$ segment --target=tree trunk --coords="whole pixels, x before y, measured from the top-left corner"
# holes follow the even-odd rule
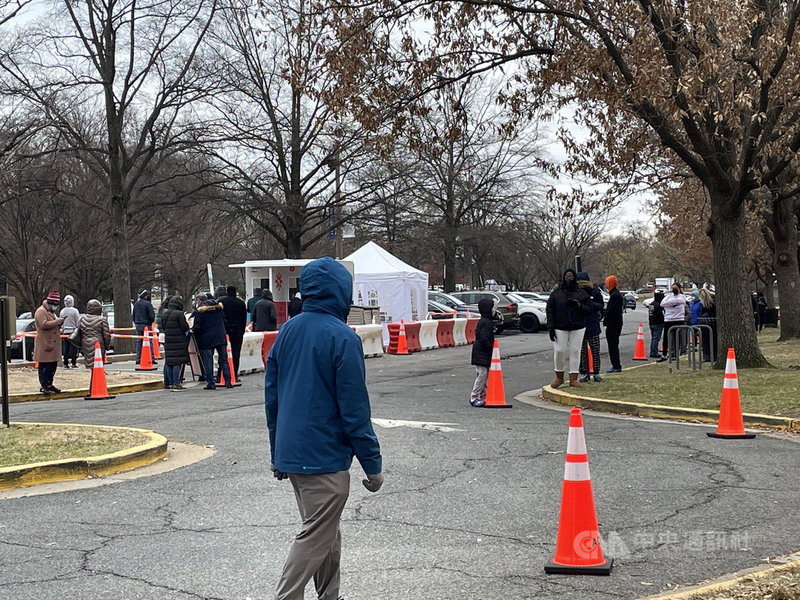
[[[794,211],[794,199],[773,202],[773,209],[767,224],[772,231],[775,245],[774,249],[773,264],[778,283],[778,291],[780,307],[780,341],[800,338],[800,271],[798,267],[797,246],[798,241],[797,230],[797,223]]]
[[[753,318],[752,305],[747,287],[747,260],[745,232],[744,203],[740,202],[733,207],[727,196],[710,192],[712,209],[709,223],[708,234],[712,242],[713,251],[719,345],[719,357],[715,366],[719,367],[724,364],[728,348],[735,350],[737,367],[742,368],[769,367],[759,347]]]
[[[112,284],[114,303],[114,323],[116,328],[131,327],[131,291],[127,233],[127,208],[122,193],[121,174],[112,172],[110,184],[111,190],[111,247],[112,269]],[[127,338],[114,338],[115,354],[131,353],[135,348],[135,341]]]

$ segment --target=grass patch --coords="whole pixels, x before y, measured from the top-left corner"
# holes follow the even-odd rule
[[[135,431],[105,427],[91,427],[76,425],[33,424],[13,423],[9,428],[0,429],[0,467],[14,466],[45,461],[96,456],[115,452],[145,443],[150,440],[147,436]]]
[[[668,363],[654,363],[638,368],[626,370],[622,373],[605,376],[602,384],[584,384],[582,392],[587,396],[605,399],[692,408],[718,410],[721,398],[724,371],[711,369],[708,363],[704,363],[702,370],[692,371],[682,356],[681,369],[669,373]],[[738,380],[743,412],[800,418],[800,345],[797,341],[777,342],[779,332],[775,329],[767,329],[759,334],[760,347],[767,359],[776,368],[756,369],[746,369],[738,371]]]
[[[756,579],[748,578],[729,589],[713,592],[692,595],[690,600],[762,600],[766,599],[775,600],[795,600],[800,598],[800,574],[796,567],[786,570],[776,571],[766,577]]]

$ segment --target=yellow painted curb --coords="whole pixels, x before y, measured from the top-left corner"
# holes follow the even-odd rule
[[[746,570],[740,575],[734,574],[733,578],[728,580],[699,586],[695,586],[680,592],[673,592],[648,597],[641,600],[685,600],[690,599],[696,595],[725,591],[741,583],[765,578],[774,573],[784,570],[800,567],[800,559],[796,558],[798,553],[794,553],[785,557],[794,560],[761,570],[758,570],[761,566]]]
[[[552,388],[548,385],[542,388],[542,397],[546,399],[559,404],[609,412],[619,413],[648,418],[689,420],[710,423],[717,423],[719,415],[718,411],[636,403],[588,397]],[[800,430],[800,420],[790,418],[759,414],[743,413],[744,426],[756,427],[779,428],[789,430]]]
[[[24,394],[15,394],[9,395],[9,403],[18,403],[73,398],[82,398],[89,393],[88,387],[79,389],[63,390],[61,392],[45,395],[40,392]],[[164,384],[162,379],[157,380],[147,380],[137,383],[108,385],[107,389],[110,395],[163,389]]]
[[[165,457],[167,452],[167,438],[150,430],[126,427],[55,423],[29,423],[37,425],[46,425],[51,427],[68,426],[90,428],[106,428],[133,431],[146,435],[150,439],[145,444],[103,455],[81,458],[73,458],[0,468],[0,491],[41,484],[81,479],[91,476],[105,476],[130,470],[151,464]]]

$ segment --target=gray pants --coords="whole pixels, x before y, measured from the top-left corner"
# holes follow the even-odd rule
[[[487,392],[487,388],[489,372],[489,368],[487,367],[476,365],[476,377],[471,394],[471,398],[480,398],[485,400]]]
[[[291,546],[277,590],[276,600],[303,600],[305,587],[312,575],[319,600],[335,600],[339,599],[341,545],[340,518],[349,495],[350,479],[349,470],[333,473],[312,475],[290,474],[289,478],[293,486],[303,526]]]

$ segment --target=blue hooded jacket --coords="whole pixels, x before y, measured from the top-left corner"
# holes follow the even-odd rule
[[[304,299],[303,312],[283,324],[268,357],[265,380],[265,404],[272,463],[281,472],[301,474],[329,473],[348,470],[355,454],[367,475],[382,472],[382,461],[379,444],[370,420],[371,412],[365,380],[364,354],[360,338],[346,323],[352,299],[352,278],[347,270],[333,259],[326,257],[307,264],[303,269],[299,281],[300,291]]]

